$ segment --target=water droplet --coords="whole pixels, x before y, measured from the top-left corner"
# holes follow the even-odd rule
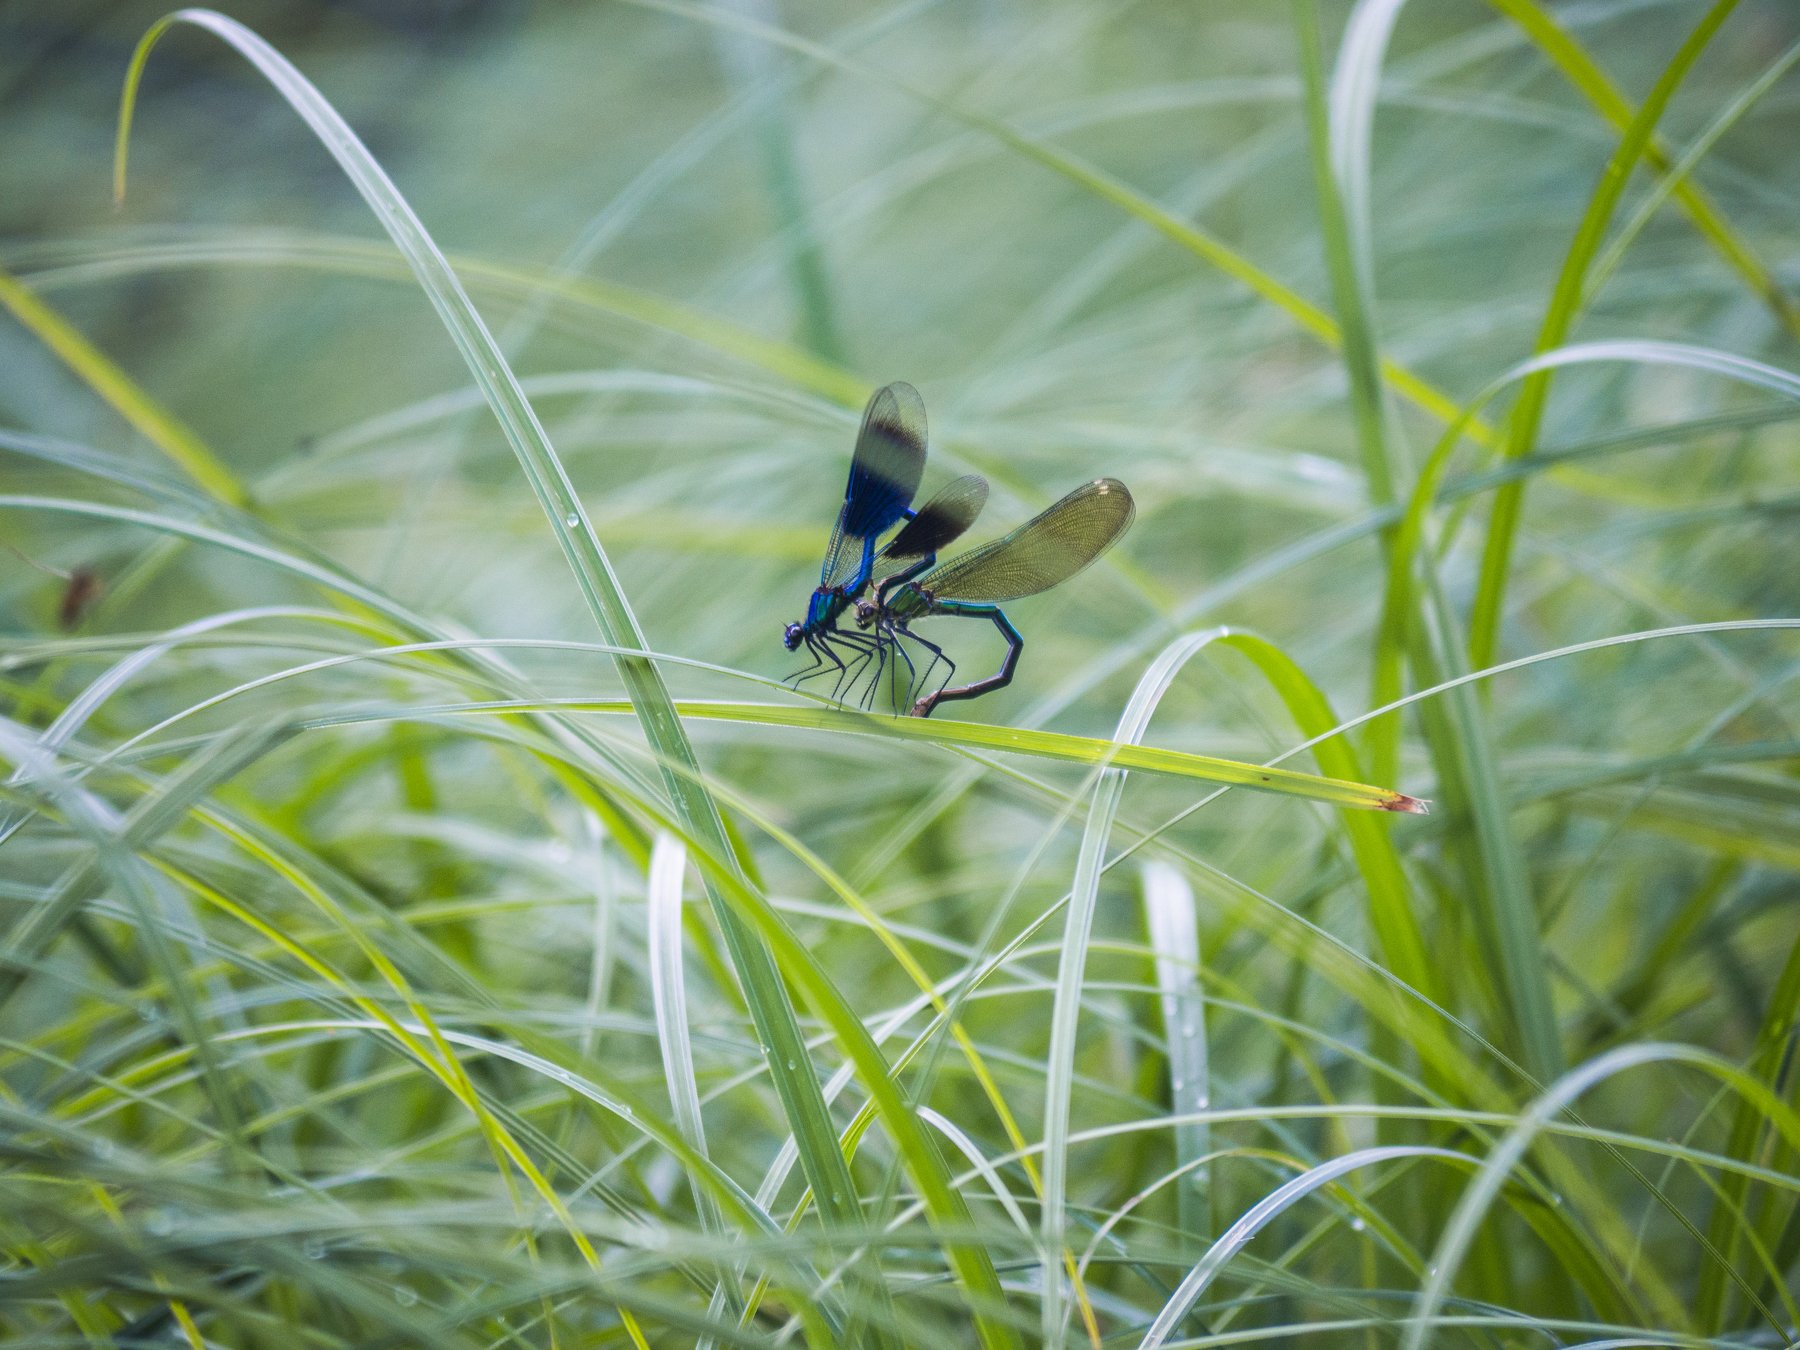
[[[140,1019],[146,1022],[152,1022],[156,1020],[157,1012],[155,1005],[149,1002],[144,1002],[138,1006],[137,1012]]]
[[[418,1294],[412,1288],[402,1285],[395,1285],[393,1292],[397,1303],[404,1307],[410,1307],[416,1305],[419,1300]]]
[[[831,1196],[832,1203],[836,1205],[841,1203],[842,1199],[841,1193],[833,1192]]]
[[[786,1062],[787,1069],[791,1071],[797,1070],[797,1061],[790,1057]]]
[[[1184,1081],[1178,1077],[1172,1080],[1172,1090],[1179,1093],[1184,1087]]]
[[[324,1243],[316,1238],[307,1238],[303,1244],[303,1252],[308,1260],[321,1260],[327,1252]]]
[[[1362,1232],[1366,1229],[1366,1222],[1362,1216],[1359,1215],[1352,1218],[1350,1225],[1351,1231]]]
[[[570,528],[578,528],[580,524],[580,517],[577,512],[571,511],[566,514],[564,518],[564,523]]]

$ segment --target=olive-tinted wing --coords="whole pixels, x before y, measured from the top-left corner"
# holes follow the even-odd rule
[[[872,541],[902,519],[916,492],[923,473],[927,444],[927,422],[922,398],[910,384],[896,382],[877,390],[868,403],[858,435],[843,504],[821,571],[821,586],[839,585],[853,577]]]
[[[1039,593],[1075,575],[1111,547],[1124,533],[1134,517],[1134,504],[1127,488],[1110,477],[1082,485],[1010,534],[947,562],[918,578],[914,584],[935,599],[981,603],[1002,603]]]
[[[989,490],[987,481],[979,475],[969,474],[953,480],[920,507],[912,520],[908,521],[881,552],[882,558],[899,561],[921,558],[940,550],[965,533],[978,516],[986,502]]]

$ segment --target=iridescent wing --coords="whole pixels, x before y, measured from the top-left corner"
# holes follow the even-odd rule
[[[821,570],[821,587],[838,586],[854,578],[866,557],[872,557],[874,540],[901,520],[919,486],[926,456],[927,426],[923,400],[911,385],[898,381],[877,390],[868,403],[858,435],[843,503]]]
[[[880,559],[902,565],[937,552],[964,534],[977,518],[987,499],[989,488],[985,478],[971,473],[953,480],[926,502],[881,551]],[[896,568],[877,568],[882,573]]]
[[[998,604],[1036,594],[1069,579],[1099,557],[1123,535],[1133,519],[1134,505],[1129,492],[1121,482],[1108,478],[1082,485],[1006,536],[957,557],[916,579],[913,585],[936,600]]]

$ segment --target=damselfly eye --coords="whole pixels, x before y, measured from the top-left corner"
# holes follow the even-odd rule
[[[856,605],[856,622],[859,628],[868,628],[875,618],[876,610],[876,604],[867,600],[859,600]]]
[[[799,623],[790,623],[784,627],[783,638],[784,646],[791,651],[796,650],[802,641],[802,629]]]

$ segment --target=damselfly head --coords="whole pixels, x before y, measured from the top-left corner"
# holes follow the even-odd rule
[[[876,616],[877,606],[874,602],[864,599],[856,602],[856,622],[858,627],[865,629],[871,626]]]
[[[797,650],[802,640],[803,632],[802,625],[798,623],[790,623],[784,626],[783,637],[783,642],[786,649],[790,651]]]

